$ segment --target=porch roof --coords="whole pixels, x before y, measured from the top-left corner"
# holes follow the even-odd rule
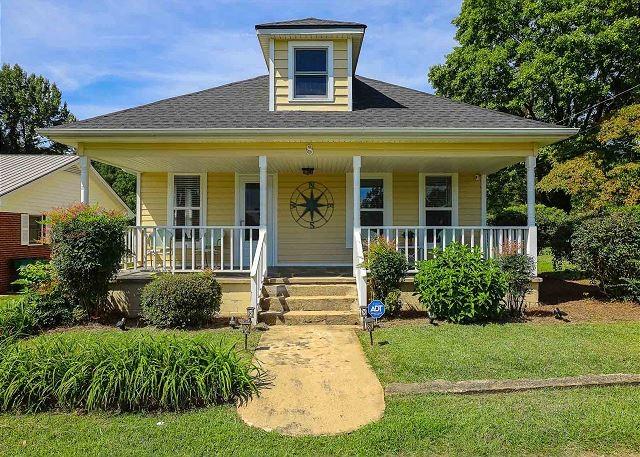
[[[156,138],[160,135],[193,135],[212,136],[221,131],[240,136],[248,132],[272,134],[274,130],[295,132],[300,130],[360,132],[382,131],[402,138],[403,132],[414,133],[418,131],[436,136],[445,130],[452,136],[469,136],[469,130],[479,135],[488,130],[493,136],[512,136],[517,133],[533,139],[546,137],[547,143],[565,138],[575,133],[574,129],[532,120],[455,101],[416,90],[360,76],[355,77],[353,83],[353,111],[340,112],[336,111],[299,111],[269,112],[269,78],[265,75],[100,116],[68,124],[41,130],[43,134],[62,142],[68,142],[91,134],[115,137],[134,133]]]

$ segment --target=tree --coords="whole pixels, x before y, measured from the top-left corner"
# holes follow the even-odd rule
[[[541,150],[537,176],[542,177],[558,164],[581,155],[586,151],[594,151],[605,167],[620,165],[620,152],[611,144],[604,145],[596,139],[597,131],[594,127],[613,111],[639,101],[640,65],[640,23],[638,0],[464,0],[460,14],[453,22],[458,28],[456,35],[459,44],[446,58],[445,63],[430,68],[429,77],[438,94],[477,105],[547,122],[581,128],[580,134],[574,138]],[[510,170],[499,174],[504,182],[505,174],[511,174],[510,178],[518,181],[505,188],[518,187],[512,203],[519,203],[524,183],[519,174]],[[505,193],[492,191],[490,204]],[[545,195],[546,200],[557,200],[558,194]],[[565,201],[551,201],[558,206],[567,206]]]
[[[93,162],[92,164],[96,170],[114,190],[127,205],[131,209],[135,210],[136,206],[136,176],[126,172],[119,168],[110,165],[97,162]]]
[[[54,126],[74,121],[75,117],[71,114],[56,85],[49,82],[46,78],[32,74],[27,74],[18,64],[11,66],[5,63],[0,70],[0,142],[2,153],[21,154],[60,153],[70,152],[70,148],[63,144],[52,142],[37,134],[36,129]]]

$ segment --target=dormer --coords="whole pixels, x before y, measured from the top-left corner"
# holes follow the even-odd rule
[[[269,72],[269,111],[351,111],[353,94],[352,82],[364,36],[366,25],[359,23],[308,18],[306,19],[260,24],[255,26],[258,38]]]

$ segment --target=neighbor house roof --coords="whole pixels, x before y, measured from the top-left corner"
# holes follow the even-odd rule
[[[78,156],[74,155],[39,155],[17,154],[2,154],[0,157],[0,196],[9,193],[48,174],[73,163],[78,160]]]
[[[226,129],[328,129],[337,128],[368,129],[532,129],[566,128],[474,106],[401,86],[359,76],[353,78],[353,111],[269,111],[269,78],[265,75],[116,112],[48,129],[44,133],[74,129]]]
[[[361,23],[321,19],[310,17],[308,18],[275,22],[259,24],[254,27],[258,30],[261,29],[290,28],[366,28],[366,25]]]

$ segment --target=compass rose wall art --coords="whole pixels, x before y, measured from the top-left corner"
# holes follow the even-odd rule
[[[315,229],[323,226],[331,219],[334,209],[334,202],[332,194],[327,187],[320,183],[313,181],[309,181],[298,186],[291,195],[290,204],[290,211],[292,216],[296,223],[302,227],[309,229]]]

